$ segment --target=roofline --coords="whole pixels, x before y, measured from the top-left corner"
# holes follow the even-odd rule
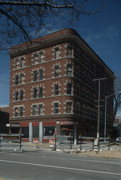
[[[46,42],[47,43],[51,42],[52,44],[56,44],[57,40],[60,40],[60,42],[62,38],[68,38],[70,39],[75,38],[72,40],[77,40],[78,38],[78,42],[84,46],[86,46],[86,47],[90,53],[92,53],[98,60],[100,62],[113,74],[114,77],[114,73],[108,66],[96,53],[87,43],[74,29],[70,28],[66,28],[61,30],[46,35],[32,40],[32,44],[31,42],[27,42],[11,47],[11,49],[10,53],[11,57],[16,57],[16,56],[24,53],[25,55],[25,51],[27,53],[31,51],[34,51],[35,49],[36,48],[47,47],[47,46]]]

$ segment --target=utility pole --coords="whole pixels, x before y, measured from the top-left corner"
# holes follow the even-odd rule
[[[97,141],[98,145],[97,143],[98,147],[98,152],[99,150],[99,141],[100,133],[99,135],[100,131],[100,96],[101,92],[100,94],[101,90],[101,81],[106,80],[106,78],[99,78],[97,79],[93,79],[93,81],[97,81],[98,83],[98,101],[97,99],[98,105],[98,112],[97,125]]]
[[[105,115],[104,128],[104,138],[106,138],[107,130],[107,99],[115,95],[114,94],[114,93],[108,96],[105,96]]]

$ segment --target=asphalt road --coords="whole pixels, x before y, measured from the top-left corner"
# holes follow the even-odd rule
[[[45,152],[41,151],[43,152],[20,152],[22,153],[14,152],[0,152],[0,180],[120,180],[121,178],[121,159],[117,159],[111,158],[109,159],[88,157],[84,156],[76,155],[72,155],[63,153],[51,152]]]

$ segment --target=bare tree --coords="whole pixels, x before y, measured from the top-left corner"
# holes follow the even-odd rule
[[[37,32],[35,33],[34,34],[34,38],[38,35],[41,29],[50,21],[48,20],[52,21],[53,18],[62,18],[62,21],[77,19],[80,15],[81,14],[93,15],[98,12],[92,12],[84,10],[84,5],[89,0],[79,0],[81,1],[75,0],[60,0],[62,1],[56,0],[18,0],[20,1],[12,0],[1,0],[0,3],[0,49],[5,49],[12,45],[26,41],[30,41],[33,37],[33,32]]]
[[[113,117],[114,121],[117,113],[121,108],[121,76],[119,75],[117,75],[116,78],[114,87],[115,87],[114,103],[114,108]]]

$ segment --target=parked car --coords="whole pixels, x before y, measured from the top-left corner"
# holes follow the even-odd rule
[[[118,137],[116,140],[116,142],[121,143],[121,137]]]

